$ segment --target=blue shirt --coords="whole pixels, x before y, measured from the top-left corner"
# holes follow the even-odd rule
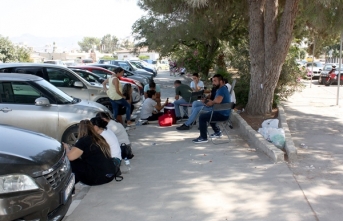
[[[231,97],[227,87],[225,86],[220,87],[216,92],[216,96],[214,97],[221,96],[223,97],[223,99],[221,103],[230,103],[231,101]],[[230,114],[230,110],[224,110],[220,111],[215,111],[218,113],[219,113],[224,116],[229,116]]]

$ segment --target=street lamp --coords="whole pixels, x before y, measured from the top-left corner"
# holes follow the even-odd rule
[[[341,72],[342,62],[342,49],[343,35],[343,31],[341,32],[340,45],[340,51],[339,55],[340,53],[339,63],[338,76],[338,80],[337,95],[336,105],[339,105],[339,97],[340,81]]]

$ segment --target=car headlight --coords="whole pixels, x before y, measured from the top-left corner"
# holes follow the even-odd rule
[[[32,178],[26,175],[21,175],[17,174],[15,175],[8,175],[0,176],[0,194],[6,193],[17,192],[23,191],[34,190],[39,188],[35,182]]]

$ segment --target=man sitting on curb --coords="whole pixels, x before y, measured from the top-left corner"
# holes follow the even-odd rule
[[[212,109],[212,107],[206,107],[204,101],[205,103],[206,99],[199,101],[194,101],[192,104],[191,114],[188,120],[183,124],[179,127],[175,128],[178,130],[189,130],[191,125],[191,124],[195,123],[196,119],[196,118],[200,112],[201,111],[205,112],[206,111],[211,111]],[[207,98],[207,99],[214,100],[215,98],[217,88],[214,84],[213,87],[211,91],[211,93]],[[212,82],[212,77],[211,80]]]
[[[174,101],[176,120],[178,120],[183,119],[181,118],[180,107],[179,109],[180,104],[188,104],[191,97],[192,90],[188,85],[182,84],[180,80],[176,80],[174,83],[175,89],[175,101]],[[187,107],[184,107],[184,112],[185,114],[188,110]],[[188,118],[187,115],[184,114],[183,118],[186,119]],[[182,98],[179,97],[181,96]]]
[[[162,110],[168,102],[168,98],[166,101],[163,105],[159,105],[155,100],[154,101],[156,92],[152,90],[148,90],[147,93],[148,97],[143,103],[140,115],[141,119],[141,120],[154,121],[158,120],[159,117],[163,115],[163,113],[159,111]]]
[[[207,106],[205,107],[211,107],[215,104],[228,103],[232,102],[231,101],[230,95],[227,87],[225,87],[225,83],[222,76],[218,74],[217,74],[213,76],[213,84],[219,89],[217,89],[215,98],[213,101],[209,100],[205,105]],[[199,117],[200,136],[192,141],[195,143],[204,143],[208,142],[207,135],[207,122],[209,122],[211,115],[212,112],[206,112],[208,113],[201,114]],[[217,111],[213,113],[212,120],[215,121],[219,121],[226,120],[228,119],[230,114],[230,110],[223,110],[221,111]],[[210,138],[214,138],[221,137],[222,135],[220,128],[218,127],[216,123],[212,123],[210,124],[214,132],[214,133],[210,135]]]

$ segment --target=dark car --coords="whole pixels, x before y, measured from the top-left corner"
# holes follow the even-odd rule
[[[72,201],[71,195],[74,187],[75,181],[74,176],[71,171],[69,160],[67,159],[65,150],[58,141],[50,137],[34,132],[5,125],[0,125],[0,138],[1,142],[0,151],[0,163],[1,167],[0,172],[0,220],[61,220],[65,216]]]
[[[333,66],[336,66],[336,69],[335,74],[338,75],[338,73],[339,65],[335,63],[326,63],[323,69],[320,74],[320,76],[318,80],[319,85],[320,84],[325,84],[323,83],[327,82],[329,75],[328,77],[328,73],[332,70]],[[333,83],[336,83],[337,85],[337,78],[336,80],[335,78]],[[341,74],[343,74],[343,68],[341,68]]]
[[[124,69],[124,77],[133,79],[138,81],[142,84],[143,88],[146,84],[150,84],[149,83],[152,78],[153,77],[149,77],[135,74],[129,71]],[[110,71],[114,72],[115,69],[119,67],[120,66],[109,64],[92,64],[88,66],[91,66],[104,68]]]
[[[149,79],[153,79],[154,75],[154,74],[142,69],[139,69],[135,67],[127,61],[121,60],[111,60],[110,63],[111,64],[122,67],[124,69],[128,71],[130,71],[134,73],[135,74],[149,77]]]
[[[157,76],[157,72],[154,67],[153,69],[151,68],[146,66],[138,60],[133,60],[128,62],[134,66],[139,69],[143,69],[153,74],[154,77]]]

